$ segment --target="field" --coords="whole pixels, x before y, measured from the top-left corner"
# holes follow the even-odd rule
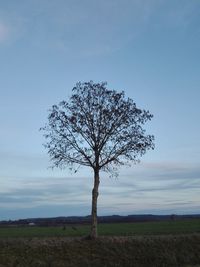
[[[200,267],[200,220],[189,220],[182,221],[134,223],[100,224],[99,229],[100,238],[96,241],[90,241],[83,238],[89,232],[89,226],[66,226],[64,231],[63,227],[12,227],[0,228],[0,267],[6,266],[31,267],[38,267],[42,266],[55,267],[126,267],[195,267]]]
[[[195,219],[191,220],[180,220],[174,221],[152,222],[124,223],[115,223],[99,224],[98,231],[100,236],[124,236],[147,235],[152,235],[175,234],[181,234],[200,233],[200,219]],[[18,227],[0,227],[0,238],[3,237],[51,237],[66,236],[70,237],[75,236],[85,236],[89,233],[90,227],[89,225],[65,225],[67,226],[53,227],[38,227],[36,226],[32,227],[28,226]]]

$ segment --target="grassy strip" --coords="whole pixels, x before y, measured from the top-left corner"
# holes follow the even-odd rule
[[[99,229],[99,234],[104,236],[107,235],[124,236],[147,235],[175,234],[200,233],[200,220],[183,220],[181,221],[172,221],[156,222],[134,223],[121,223],[103,224],[99,224],[98,231]],[[62,227],[6,227],[0,228],[0,238],[11,237],[35,237],[68,236],[83,236],[89,234],[90,225],[70,226],[69,225],[65,227],[65,231]]]
[[[99,234],[102,235],[125,235],[129,236],[136,235],[151,235],[172,234],[177,234],[196,233],[200,232],[200,219],[195,219],[197,220],[188,220],[172,221],[154,222],[126,223],[108,224],[104,224],[100,225],[99,230]]]
[[[167,266],[174,267],[194,266],[200,264],[200,235],[194,235],[163,236],[131,237],[104,237],[96,241],[92,241],[76,239],[69,240],[68,238],[34,238],[0,239],[0,266],[41,267],[45,266],[52,267],[124,267],[169,267]]]

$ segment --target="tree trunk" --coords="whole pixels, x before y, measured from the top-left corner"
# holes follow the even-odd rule
[[[92,191],[92,207],[91,216],[92,222],[91,227],[90,238],[92,239],[96,239],[98,237],[97,226],[97,204],[98,192],[99,182],[100,184],[99,175],[99,169],[98,169],[94,171],[94,187]]]

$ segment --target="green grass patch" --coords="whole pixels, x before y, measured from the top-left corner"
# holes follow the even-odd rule
[[[77,226],[75,231],[73,226],[66,226],[64,231],[62,227],[50,227],[24,226],[17,227],[19,226],[16,227],[4,227],[0,228],[0,238],[11,237],[11,238],[22,237],[48,237],[71,236],[83,236],[89,233],[90,226]]]
[[[99,226],[99,234],[102,235],[121,235],[126,236],[141,235],[152,235],[173,234],[177,234],[196,233],[200,233],[200,222],[199,218],[194,220],[187,220],[173,221],[153,222],[149,222],[129,223],[125,223],[107,224],[103,224]]]
[[[98,231],[100,236],[126,236],[149,235],[154,235],[177,234],[185,234],[200,233],[200,219],[194,219],[192,220],[169,221],[159,222],[150,222],[128,223],[121,223],[99,224],[98,227]],[[74,226],[66,225],[65,228],[61,227],[39,227],[35,226],[11,227],[0,227],[0,238],[11,237],[53,237],[66,236],[70,237],[79,236],[84,236],[88,234],[90,230],[90,225],[78,225]]]

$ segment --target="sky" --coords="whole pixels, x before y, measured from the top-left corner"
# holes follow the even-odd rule
[[[200,122],[200,87],[200,1],[196,0],[70,0],[14,0],[6,1],[0,0],[0,176],[0,220],[39,217],[46,217],[80,215],[89,215],[91,210],[91,193],[93,182],[93,175],[91,169],[81,168],[76,174],[67,169],[52,169],[47,152],[43,146],[44,138],[39,130],[47,121],[48,111],[52,106],[69,97],[76,82],[86,82],[92,80],[96,82],[107,81],[109,88],[125,92],[126,96],[132,98],[140,108],[149,110],[155,117],[146,126],[147,133],[155,135],[155,150],[149,151],[141,159],[140,164],[120,168],[118,178],[111,178],[105,173],[101,173],[100,193],[98,201],[98,215],[157,214],[192,214],[199,213],[200,195]]]

